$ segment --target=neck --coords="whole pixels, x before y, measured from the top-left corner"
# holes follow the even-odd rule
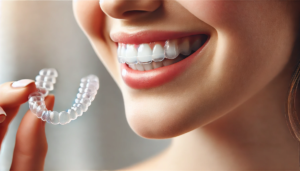
[[[289,87],[290,77],[287,77],[285,73],[281,75],[266,87],[245,103],[216,121],[173,139],[171,146],[160,156],[164,158],[158,167],[174,170],[180,170],[195,169],[193,170],[205,169],[240,170],[251,169],[255,170],[260,169],[268,169],[272,170],[283,169],[299,169],[298,154],[298,142],[292,135],[287,124],[285,115],[286,113],[285,106],[287,98],[287,91]]]

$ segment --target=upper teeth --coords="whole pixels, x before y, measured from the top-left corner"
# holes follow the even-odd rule
[[[135,64],[140,63],[142,64],[151,63],[152,61],[157,62],[164,60],[164,58],[170,59],[174,59],[181,54],[186,56],[190,55],[192,51],[196,51],[198,49],[203,45],[204,41],[204,40],[203,36],[199,35],[198,36],[194,36],[177,39],[173,39],[165,41],[164,45],[162,47],[161,43],[154,42],[152,43],[145,43],[137,45],[138,44],[129,44],[119,43],[118,46],[118,59],[120,63]]]

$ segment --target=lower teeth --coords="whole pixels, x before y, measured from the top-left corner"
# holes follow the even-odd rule
[[[147,64],[128,64],[129,67],[134,70],[145,71],[151,70],[162,67],[170,65],[178,62],[186,58],[188,56],[185,56],[180,54],[179,56],[174,59],[166,59],[166,57],[163,61],[159,62],[154,62]]]

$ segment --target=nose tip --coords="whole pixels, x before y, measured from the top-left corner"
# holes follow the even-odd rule
[[[109,16],[113,18],[120,19],[128,19],[137,17],[142,15],[143,14],[150,13],[154,11],[158,8],[159,8],[161,4],[161,0],[100,0],[100,6],[103,12]]]

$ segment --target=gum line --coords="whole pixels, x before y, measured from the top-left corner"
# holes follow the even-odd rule
[[[73,120],[77,119],[77,117],[82,116],[83,112],[86,112],[94,99],[96,95],[99,88],[99,81],[98,77],[94,75],[90,75],[81,79],[80,87],[75,102],[71,108],[66,111],[59,112],[55,111],[51,111],[46,108],[44,98],[48,95],[49,91],[52,91],[56,82],[56,78],[58,75],[56,70],[52,68],[48,69],[42,69],[36,77],[36,86],[38,91],[34,92],[29,95],[29,108],[37,117],[42,119],[42,120],[55,125],[59,124],[64,125],[69,123]]]

